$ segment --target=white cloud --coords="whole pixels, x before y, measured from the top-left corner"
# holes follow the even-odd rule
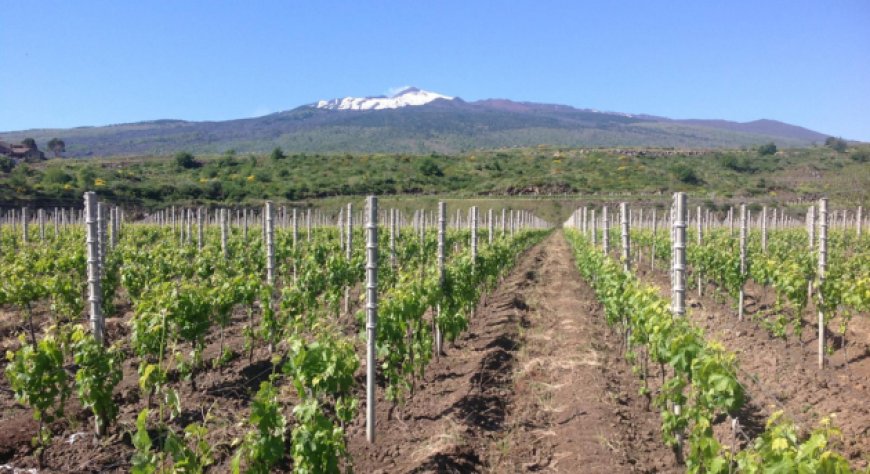
[[[406,85],[403,86],[393,87],[388,88],[387,91],[386,96],[391,97],[400,92],[412,86]]]

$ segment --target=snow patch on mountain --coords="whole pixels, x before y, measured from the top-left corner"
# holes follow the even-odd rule
[[[452,100],[455,98],[429,91],[422,90],[415,87],[409,87],[389,97],[367,97],[361,98],[351,97],[339,98],[328,100],[321,100],[312,105],[316,108],[334,110],[371,110],[394,109],[401,107],[423,105],[438,99]]]

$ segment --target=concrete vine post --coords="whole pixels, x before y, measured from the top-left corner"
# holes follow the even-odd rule
[[[105,323],[102,312],[101,301],[102,295],[100,275],[100,260],[98,234],[99,230],[97,216],[98,210],[97,195],[93,192],[85,192],[84,198],[86,233],[87,257],[88,297],[89,317],[93,336],[98,343],[103,344]]]
[[[686,239],[687,217],[686,194],[682,192],[674,193],[673,217],[672,222],[673,247],[672,272],[673,277],[672,298],[672,312],[676,317],[685,317],[686,249]],[[676,433],[678,455],[681,459],[682,447],[682,433]],[[673,408],[675,415],[681,415],[681,405],[675,404]]]
[[[275,282],[274,266],[275,264],[274,241],[274,213],[272,201],[266,201],[264,213],[265,231],[264,240],[265,238],[266,252],[266,266],[267,284],[273,286]]]
[[[762,210],[761,223],[761,239],[762,253],[766,253],[767,251],[767,207],[763,206]]]
[[[631,267],[630,238],[630,233],[629,210],[626,202],[621,202],[620,207],[621,234],[622,252],[623,268],[625,272],[629,272]]]
[[[591,243],[594,248],[597,244],[597,224],[596,211],[594,208],[591,212]]]
[[[40,208],[37,212],[39,229],[40,235],[40,240],[43,241],[45,240],[45,214],[44,209]]]
[[[703,234],[702,215],[702,211],[701,206],[697,206],[696,210],[697,226],[697,244],[700,248],[703,244]],[[697,275],[698,297],[703,296],[703,279],[702,272],[698,268]]]
[[[602,244],[602,249],[604,254],[607,255],[609,252],[609,243],[610,245],[609,236],[609,226],[608,207],[603,205],[602,212],[602,226],[603,231]]]
[[[293,207],[292,210],[291,220],[292,234],[292,247],[294,251],[298,248],[298,234],[299,226],[298,211],[296,207]],[[297,263],[298,259],[294,256],[292,269],[293,273],[293,281],[296,282],[298,278],[298,268]],[[282,212],[286,213],[286,208],[282,208]]]
[[[477,207],[473,205],[470,210],[471,243],[472,270],[473,272],[476,264],[478,249],[477,245],[478,241],[478,222]]]
[[[861,239],[862,233],[863,216],[862,212],[863,210],[862,206],[858,206],[855,219],[856,221],[856,232],[857,238]]]
[[[734,233],[734,212],[733,206],[729,208],[728,214],[729,228],[729,235],[733,237]]]
[[[655,257],[656,245],[657,229],[658,223],[656,215],[657,212],[655,208],[653,208],[652,221],[652,227],[653,225],[652,234],[652,241],[650,253],[650,266],[651,270],[655,270]]]
[[[644,221],[643,208],[641,207],[638,211],[638,216],[636,222],[637,227],[640,229],[644,229]],[[642,254],[643,250],[642,246],[638,246],[634,254],[633,259],[639,265],[642,261]]]
[[[739,240],[740,266],[741,282],[745,280],[745,276],[747,271],[747,219],[748,221],[746,205],[741,203],[740,210],[740,229]],[[744,313],[745,283],[741,283],[738,299],[738,319],[742,321]]]
[[[439,280],[439,287],[443,290],[445,283],[445,242],[447,219],[446,203],[443,201],[439,201],[438,206],[438,227],[437,260]],[[441,357],[443,340],[439,322],[441,314],[441,305],[439,301],[436,308],[436,315],[434,323],[436,357]]]
[[[26,207],[22,207],[21,212],[22,233],[23,239],[23,243],[27,244],[28,240],[28,213]]]
[[[97,204],[98,239],[99,247],[98,245],[100,272],[101,277],[105,275],[106,252],[106,244],[107,240],[106,235],[107,231],[106,206],[104,203],[98,201]]]
[[[390,264],[392,270],[395,271],[396,267],[396,247],[395,249],[396,240],[397,224],[396,220],[397,209],[391,208],[389,212],[389,232]]]
[[[309,209],[306,209],[306,222],[307,240],[310,244],[311,239],[312,225],[312,221],[311,208],[307,208]]]
[[[502,208],[501,215],[501,223],[500,221],[501,229],[501,234],[503,237],[506,233],[506,208]]]
[[[376,395],[376,336],[378,299],[377,288],[378,244],[378,209],[377,197],[368,195],[367,202],[366,243],[366,321],[367,343],[367,364],[366,371],[367,375],[366,398],[366,435],[369,443],[375,443],[376,427],[375,411]]]
[[[826,278],[828,245],[828,206],[827,198],[821,198],[819,202],[819,237],[818,250],[818,286],[819,292],[818,299],[822,301],[821,289]],[[823,311],[819,308],[818,315],[818,365],[819,369],[823,369],[825,360],[825,324]]]
[[[221,208],[219,211],[219,224],[221,235],[221,248],[223,257],[226,261],[228,258],[228,247],[227,224],[227,209]]]
[[[352,249],[353,227],[353,218],[352,203],[348,203],[347,207],[346,218],[346,237],[345,242],[346,257],[349,261],[352,257]]]
[[[203,212],[203,208],[198,206],[197,211],[197,221],[198,231],[197,246],[198,252],[202,253],[201,252],[203,248],[203,218],[204,220]]]
[[[423,250],[425,241],[425,237],[426,223],[424,217],[424,211],[420,209],[419,214],[418,223],[418,227],[419,239],[421,247],[421,251]]]
[[[353,216],[352,203],[348,203],[346,215],[346,237],[345,241],[346,247],[346,258],[349,262],[352,258],[353,224]],[[350,288],[349,286],[344,289],[344,314],[350,314]]]
[[[488,241],[488,245],[492,245],[493,241],[494,226],[493,219],[493,210],[491,207],[488,211],[487,225]]]
[[[298,215],[297,208],[293,207],[292,210],[292,217],[291,215],[292,223],[292,233],[293,249],[295,250],[298,246],[298,232],[299,228],[298,223]]]
[[[249,215],[248,210],[246,207],[243,211],[242,219],[243,223],[243,238],[246,242],[248,238]]]
[[[344,250],[344,213],[343,209],[339,209],[339,213],[338,213],[336,225],[338,233],[339,239],[340,248]]]
[[[192,229],[193,211],[189,207],[186,211],[186,231],[185,244],[189,245],[192,239],[191,237],[192,233]]]
[[[110,230],[111,230],[110,235],[109,248],[114,249],[117,244],[117,237],[118,232],[117,223],[118,220],[117,215],[117,207],[112,207],[110,210],[110,219],[111,223]]]

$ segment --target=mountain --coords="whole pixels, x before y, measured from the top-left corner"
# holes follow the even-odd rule
[[[823,142],[828,135],[773,120],[760,120],[742,123],[722,120],[678,120],[661,117],[582,109],[565,105],[518,102],[505,99],[491,99],[472,102],[416,88],[408,88],[390,97],[344,98],[318,101],[287,111],[254,118],[211,122],[193,122],[178,120],[162,120],[105,126],[67,129],[41,129],[0,133],[0,141],[17,142],[26,137],[35,138],[41,147],[53,137],[64,139],[68,156],[168,154],[183,150],[199,153],[220,153],[230,149],[240,152],[265,152],[279,145],[287,152],[453,153],[482,148],[497,148],[546,144],[565,147],[596,146],[637,146],[707,148],[752,146],[773,141],[779,146],[803,146]]]

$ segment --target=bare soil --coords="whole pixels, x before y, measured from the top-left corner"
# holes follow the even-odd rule
[[[581,279],[562,233],[555,233],[526,253],[503,283],[479,305],[468,331],[447,352],[447,356],[434,362],[412,398],[394,412],[394,420],[388,420],[390,408],[379,391],[377,443],[367,444],[362,421],[349,429],[349,446],[356,472],[680,472],[672,452],[660,441],[658,412],[648,410],[644,399],[636,395],[640,386],[620,354],[617,341],[604,331],[602,314],[589,287]]]

